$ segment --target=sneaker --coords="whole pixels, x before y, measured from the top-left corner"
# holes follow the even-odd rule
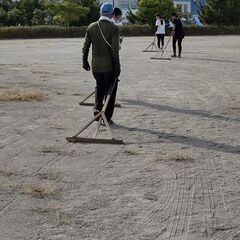
[[[108,123],[110,125],[114,125],[116,124],[112,121],[114,120],[109,120]],[[101,125],[104,126],[105,126],[105,124],[102,120]]]
[[[112,125],[116,123],[112,122],[114,121],[110,119],[109,121],[109,125]]]
[[[94,114],[95,117],[97,115],[101,112],[99,110],[94,110],[93,114]],[[99,121],[99,117],[95,119],[95,121]]]
[[[177,57],[176,54],[172,54],[174,55],[171,55],[171,57]]]

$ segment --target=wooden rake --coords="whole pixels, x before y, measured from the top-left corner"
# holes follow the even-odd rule
[[[166,50],[172,37],[172,34],[171,34],[167,42],[166,46],[162,49],[159,50],[158,53],[157,53],[152,57],[149,59],[158,60],[171,60],[171,58],[169,57],[165,57],[164,54],[166,55]]]
[[[94,103],[90,102],[85,102],[96,93],[95,92],[94,90],[92,93],[91,93],[85,98],[80,102],[79,101],[79,105],[86,106],[94,106]],[[121,105],[122,104],[117,103],[115,103],[115,107],[119,107],[120,109]]]
[[[154,38],[153,42],[149,45],[147,47],[144,51],[143,49],[143,52],[158,52],[158,50],[159,52],[158,47],[155,42],[156,38],[156,36],[154,36]]]
[[[71,137],[66,137],[66,139],[68,142],[77,143],[95,143],[100,144],[98,143],[105,144],[124,144],[123,140],[118,140],[114,138],[113,137],[112,132],[110,128],[109,124],[105,115],[105,112],[109,103],[113,90],[118,80],[117,77],[111,87],[104,103],[103,109],[92,119],[81,128],[78,133]],[[97,127],[96,128],[92,138],[86,137],[78,137],[79,135],[93,123],[97,120],[98,119]],[[99,131],[101,124],[104,124],[106,127],[109,137],[110,138],[97,138],[97,135]]]

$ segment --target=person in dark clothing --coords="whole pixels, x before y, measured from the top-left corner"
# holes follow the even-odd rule
[[[173,43],[173,53],[172,57],[177,57],[176,52],[176,43],[178,43],[178,57],[181,58],[182,48],[182,41],[184,37],[184,32],[181,20],[179,19],[175,13],[173,13],[172,16],[173,31],[172,32],[173,40],[172,45]]]
[[[100,12],[101,16],[99,21],[93,23],[88,26],[82,51],[83,55],[83,68],[88,71],[90,71],[90,66],[88,62],[88,56],[91,44],[92,46],[92,69],[93,75],[96,81],[95,101],[94,110],[94,114],[95,116],[101,111],[103,106],[103,102],[116,78],[118,78],[121,72],[119,56],[119,27],[114,24],[111,19],[113,12],[113,6],[109,3],[105,3],[101,5]],[[111,119],[113,114],[117,89],[117,84],[116,84],[111,96],[108,106],[105,113],[107,119],[109,123],[112,123]]]

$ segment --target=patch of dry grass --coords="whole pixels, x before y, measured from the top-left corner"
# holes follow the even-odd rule
[[[39,101],[43,100],[43,94],[40,92],[36,90],[32,90],[30,89],[26,90],[10,89],[0,89],[0,101]]]
[[[32,70],[32,73],[37,74],[44,74],[49,75],[52,73],[48,71],[38,70]]]
[[[25,185],[23,188],[22,192],[23,194],[27,194],[33,197],[38,198],[47,198],[52,196],[57,193],[57,189],[53,184],[49,183],[45,183],[43,184],[33,184]]]
[[[70,225],[72,222],[71,216],[68,214],[61,212],[57,212],[56,220],[58,225]]]
[[[43,146],[38,149],[38,152],[43,153],[54,153],[61,154],[63,153],[61,149],[60,148],[56,146],[51,146],[45,145]]]
[[[194,155],[192,151],[184,150],[178,150],[178,151],[170,153],[167,154],[166,159],[166,160],[181,161],[193,161],[194,159]]]
[[[232,104],[228,107],[228,111],[233,112],[239,112],[240,114],[240,101],[238,102],[236,102]]]
[[[17,191],[17,190],[19,187],[19,185],[15,182],[11,180],[6,180],[8,181],[1,181],[0,184],[0,191],[8,192],[11,193]]]
[[[83,94],[81,93],[73,93],[72,96],[83,96]]]
[[[130,155],[138,155],[138,153],[136,151],[132,150],[128,150],[124,151],[125,154]]]
[[[44,173],[39,173],[35,175],[42,179],[47,180],[56,180],[61,178],[61,173],[57,172],[48,172]]]
[[[36,206],[36,207],[32,209],[32,211],[42,214],[56,213],[60,208],[59,206],[53,203],[49,203],[48,205],[41,207],[43,206]]]
[[[165,161],[193,161],[195,157],[194,157],[195,155],[193,151],[191,150],[186,150],[180,149],[182,150],[171,151],[173,152],[167,152],[156,157],[156,161],[158,162]]]
[[[56,129],[61,130],[65,129],[62,125],[56,124],[52,124],[54,125],[50,125],[51,130],[52,129]]]

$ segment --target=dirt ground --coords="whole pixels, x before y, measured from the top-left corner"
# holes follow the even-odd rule
[[[74,135],[92,116],[92,107],[81,106],[77,103],[94,90],[95,83],[91,74],[81,69],[81,50],[83,39],[57,39],[0,41],[0,90],[23,90],[28,89],[40,92],[43,96],[42,101],[0,101],[0,240],[135,240],[240,240],[240,62],[240,36],[217,37],[187,37],[183,44],[183,58],[169,61],[151,60],[152,53],[141,52],[152,40],[152,38],[125,38],[121,52],[122,72],[119,85],[118,100],[122,107],[116,108],[113,120],[117,123],[111,127],[115,138],[124,140],[125,145],[74,144],[66,142],[65,137]],[[105,128],[101,128],[100,135],[106,136]],[[82,135],[92,133],[92,128]],[[171,55],[170,45],[167,53]]]

